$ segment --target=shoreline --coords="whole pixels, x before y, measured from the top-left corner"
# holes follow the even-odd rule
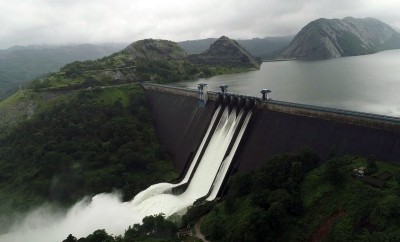
[[[275,62],[288,61],[299,60],[299,58],[293,58],[291,59],[280,59],[266,60],[262,60],[262,62]]]

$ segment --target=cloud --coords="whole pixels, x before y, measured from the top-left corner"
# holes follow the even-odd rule
[[[400,3],[396,0],[355,0],[351,1],[339,0],[309,0],[291,1],[269,0],[250,0],[246,1],[230,0],[213,1],[209,0],[171,0],[167,1],[159,0],[87,0],[83,1],[75,0],[14,0],[12,1],[1,1],[0,6],[2,13],[0,20],[1,27],[0,34],[0,49],[13,45],[40,44],[60,44],[90,42],[94,43],[103,42],[130,42],[144,38],[163,38],[177,41],[181,40],[214,37],[225,35],[235,38],[246,38],[270,36],[291,35],[296,34],[304,25],[313,20],[320,17],[333,18],[342,18],[347,16],[362,17],[376,17],[400,30],[400,18],[396,10],[400,9]]]

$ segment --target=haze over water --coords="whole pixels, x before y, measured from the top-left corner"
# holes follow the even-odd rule
[[[229,92],[261,97],[260,90],[264,88],[272,90],[270,97],[277,100],[337,108],[400,117],[400,50],[391,50],[363,56],[347,57],[326,60],[312,61],[296,61],[264,62],[259,71],[254,71],[243,73],[217,76],[193,81],[182,82],[174,84],[181,87],[196,88],[198,83],[204,82],[208,84],[208,90],[217,91],[222,83],[229,85]]]

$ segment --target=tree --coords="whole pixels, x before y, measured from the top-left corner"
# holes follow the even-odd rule
[[[86,237],[87,238],[82,241],[86,242],[115,242],[115,240],[113,237],[113,236],[107,234],[107,232],[103,229],[99,229],[101,230],[97,230],[91,234]],[[78,240],[81,241],[81,239]]]
[[[345,174],[344,166],[344,162],[338,158],[334,158],[327,161],[326,162],[326,166],[323,174],[326,180],[332,184],[334,185],[338,185],[342,183],[344,181],[346,173]]]
[[[229,182],[229,186],[235,195],[239,196],[243,196],[248,194],[251,190],[252,184],[252,174],[244,174],[246,175],[238,174],[233,175],[235,176],[230,177]]]
[[[206,202],[196,205],[190,206],[187,211],[185,215],[182,218],[182,222],[184,225],[193,224],[204,215],[206,214],[212,210],[216,203],[215,201],[206,201]]]
[[[235,210],[235,197],[231,196],[227,196],[225,199],[224,207],[224,211],[228,214],[232,214]]]
[[[268,202],[271,204],[275,202],[278,202],[285,205],[285,206],[289,205],[290,199],[291,199],[291,195],[284,189],[277,189],[273,191],[272,191],[269,196],[268,198]]]
[[[246,211],[240,219],[240,222],[239,220],[226,227],[226,233],[225,237],[223,241],[250,241],[248,242],[264,241],[267,234],[269,230],[268,226],[266,226],[268,223],[268,218],[267,211],[261,208],[252,208]]]
[[[176,226],[171,221],[165,220],[164,214],[157,214],[159,215],[151,216],[147,216],[142,219],[143,223],[140,227],[139,231],[144,235],[150,235],[154,237],[168,237],[172,236],[175,232],[176,230]]]
[[[140,236],[140,231],[141,225],[139,224],[134,224],[133,226],[129,226],[127,230],[125,231],[124,235],[125,241],[133,241],[138,237]]]
[[[66,239],[61,242],[76,242],[77,240],[78,239],[71,234],[69,234],[67,238],[68,239]]]
[[[213,224],[212,224],[210,233],[211,237],[215,240],[218,240],[224,237],[225,233],[225,229],[224,225],[219,217],[216,217],[214,221],[213,219]]]
[[[271,229],[277,232],[282,230],[284,225],[284,222],[286,219],[287,214],[284,205],[280,202],[273,202],[269,208],[267,212],[268,214],[269,226],[270,224]]]
[[[266,189],[264,190],[256,191],[251,194],[251,201],[253,205],[263,208],[267,209],[268,208],[270,204],[268,199],[270,195],[270,191]]]
[[[296,215],[300,215],[303,213],[304,209],[303,202],[300,196],[300,193],[298,192],[293,192],[295,193],[291,194],[291,198],[289,204],[288,210],[291,214]]]
[[[327,160],[329,160],[337,156],[337,150],[336,146],[332,146],[329,150],[327,158]]]
[[[300,159],[306,172],[318,166],[320,162],[320,159],[317,153],[309,147],[305,147],[301,152],[300,157]]]
[[[374,158],[372,157],[368,157],[367,160],[367,165],[366,174],[371,174],[369,175],[376,173],[378,171],[378,167],[377,166]]]
[[[291,166],[291,176],[295,182],[299,183],[303,180],[304,176],[303,166],[301,162],[293,162]]]

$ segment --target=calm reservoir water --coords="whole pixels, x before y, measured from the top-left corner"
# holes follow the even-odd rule
[[[229,85],[228,92],[261,97],[260,90],[264,88],[272,90],[270,97],[277,100],[322,106],[400,117],[400,50],[391,50],[370,55],[315,61],[298,61],[264,62],[260,70],[243,73],[217,76],[211,78],[199,79],[195,81],[187,81],[173,84],[180,87],[197,88],[197,84],[203,82],[208,84],[208,90],[218,91],[221,84]]]

